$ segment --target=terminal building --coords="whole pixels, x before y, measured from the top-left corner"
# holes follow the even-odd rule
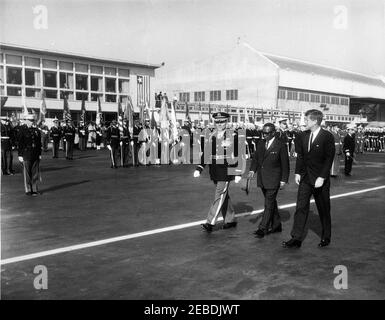
[[[95,120],[99,98],[104,119],[108,121],[116,118],[118,110],[118,101],[122,103],[123,108],[129,95],[134,105],[134,111],[138,112],[146,102],[150,105],[154,104],[153,82],[155,69],[162,65],[128,61],[115,60],[69,53],[50,51],[6,44],[0,44],[0,94],[2,98],[1,115],[11,116],[13,114],[19,118],[25,104],[29,110],[33,109],[37,114],[42,101],[42,92],[44,92],[47,111],[46,117],[62,119],[63,113],[63,100],[66,95],[73,120],[79,121],[82,101],[85,100],[86,114],[86,121]]]
[[[157,91],[166,92],[169,97],[173,96],[178,102],[176,108],[177,118],[183,121],[188,106],[190,118],[194,121],[209,121],[209,114],[218,111],[226,111],[230,113],[232,122],[250,120],[261,121],[273,121],[281,117],[289,118],[291,122],[299,121],[303,112],[312,108],[321,110],[325,115],[326,122],[332,124],[342,124],[351,122],[362,123],[369,121],[385,121],[385,82],[379,78],[339,69],[280,56],[259,52],[247,44],[240,44],[230,51],[213,56],[201,61],[185,64],[181,67],[170,70],[166,67],[156,71],[155,86]]]

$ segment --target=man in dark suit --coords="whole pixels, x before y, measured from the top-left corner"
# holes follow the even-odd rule
[[[329,245],[331,238],[330,194],[330,172],[334,157],[335,151],[334,137],[331,133],[325,130],[320,127],[323,117],[322,111],[312,109],[305,112],[305,120],[307,131],[303,133],[298,144],[298,153],[295,171],[295,181],[299,185],[297,197],[296,210],[294,217],[294,222],[291,234],[292,238],[288,241],[283,242],[283,246],[289,248],[296,247],[300,247],[305,233],[305,227],[309,213],[310,201],[312,194],[315,200],[322,226],[321,242],[319,243],[319,247],[323,247]]]
[[[350,176],[351,174],[353,159],[354,154],[355,150],[355,138],[354,134],[355,132],[354,128],[355,129],[354,125],[350,125],[347,127],[348,133],[344,138],[343,147],[343,151],[345,155],[345,167],[344,171],[346,176]]]
[[[235,212],[230,199],[229,192],[229,186],[231,181],[240,182],[241,175],[233,175],[229,174],[229,168],[238,166],[236,164],[232,164],[230,159],[233,157],[232,150],[234,153],[234,157],[238,156],[238,137],[236,133],[229,130],[225,130],[230,116],[225,112],[218,112],[213,114],[216,127],[215,131],[210,135],[208,147],[211,143],[211,150],[206,150],[209,154],[203,155],[202,160],[204,156],[212,158],[209,165],[210,178],[216,186],[215,198],[209,210],[206,223],[202,224],[202,228],[207,232],[211,232],[220,213],[222,214],[224,222],[223,229],[236,227],[237,223],[235,219]],[[206,164],[203,160],[196,168],[194,175],[195,178],[199,177]],[[223,148],[222,152],[218,149],[221,147]]]
[[[107,130],[107,148],[109,149],[110,153],[111,164],[111,168],[118,168],[117,164],[119,147],[120,143],[120,133],[119,129],[117,125],[117,121],[113,119],[110,126]]]
[[[289,171],[289,161],[286,144],[275,136],[275,126],[271,122],[264,125],[262,133],[265,140],[260,141],[254,154],[249,173],[248,178],[252,178],[257,170],[257,185],[261,188],[265,198],[265,208],[259,228],[255,232],[257,238],[262,238],[269,233],[281,232],[282,228],[276,199],[279,189],[283,187],[288,181]]]

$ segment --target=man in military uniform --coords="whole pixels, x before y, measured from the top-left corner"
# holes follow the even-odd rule
[[[350,125],[347,127],[348,133],[344,139],[343,147],[343,151],[345,154],[345,175],[350,177],[351,173],[353,160],[355,149],[354,125]]]
[[[40,131],[35,124],[34,115],[30,114],[24,116],[25,123],[20,129],[18,137],[18,157],[19,161],[23,164],[23,170],[25,191],[26,195],[36,196],[38,193],[37,183],[39,179],[40,173],[40,164],[42,147],[41,140],[41,135]]]
[[[278,119],[279,127],[277,131],[276,132],[276,136],[279,140],[285,144],[287,149],[287,150],[289,156],[289,140],[287,134],[287,119],[283,118],[279,118],[281,119]]]
[[[1,117],[1,153],[2,175],[14,175],[13,166],[13,156],[12,149],[14,142],[14,132],[12,127],[7,117]]]
[[[140,148],[139,135],[142,129],[138,120],[136,120],[134,121],[133,132],[133,143],[132,147],[133,159],[133,166],[139,166],[138,153]]]
[[[128,121],[127,119],[123,119],[123,123],[122,128],[120,141],[121,155],[121,160],[123,167],[128,167],[129,159],[130,147],[130,143],[131,139],[128,127]]]
[[[359,153],[363,154],[364,148],[364,141],[365,137],[361,126],[359,126],[356,133],[356,151],[357,155]]]
[[[111,168],[117,168],[118,166],[117,162],[118,158],[119,147],[120,137],[120,133],[119,129],[117,125],[117,121],[113,119],[110,126],[107,130],[107,148],[109,149],[110,153],[111,164]]]
[[[54,125],[51,127],[50,132],[50,137],[52,140],[52,148],[53,158],[58,158],[60,141],[62,136],[62,132],[60,127],[58,125],[58,120],[56,117],[53,121]]]
[[[86,150],[87,145],[88,129],[85,125],[83,121],[80,121],[78,128],[79,144],[79,149],[82,151]]]
[[[47,125],[45,124],[45,120],[42,120],[39,126],[40,132],[41,130],[41,135],[43,151],[46,152],[48,151],[48,137],[49,129]]]
[[[241,176],[228,175],[228,169],[234,165],[229,164],[228,161],[232,156],[231,154],[227,154],[227,149],[230,148],[232,143],[234,143],[234,155],[238,155],[237,148],[238,140],[236,134],[233,141],[232,137],[228,137],[229,132],[225,130],[228,123],[229,114],[224,112],[218,112],[213,114],[216,128],[209,138],[212,146],[211,154],[208,156],[212,157],[212,164],[209,164],[210,177],[216,186],[215,197],[208,214],[206,223],[201,225],[203,229],[208,232],[212,231],[220,212],[221,212],[224,220],[223,228],[226,229],[236,227],[237,223],[235,219],[235,212],[230,199],[229,192],[229,186],[231,181],[235,179],[235,183],[240,182]],[[194,177],[199,177],[206,164],[202,160],[201,165],[198,165],[194,173]],[[220,143],[224,153],[219,155],[217,150]],[[203,154],[202,159],[205,158]]]
[[[63,129],[63,134],[65,142],[66,159],[69,160],[73,160],[73,152],[74,144],[76,129],[73,125],[72,121],[70,120],[66,120],[66,125]]]
[[[332,134],[334,138],[335,144],[335,149],[334,158],[330,173],[331,177],[337,177],[340,170],[340,157],[342,153],[341,148],[342,148],[341,137],[338,131],[338,127],[337,126],[333,126],[330,131]]]

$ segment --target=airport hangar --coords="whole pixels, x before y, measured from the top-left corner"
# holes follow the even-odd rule
[[[169,97],[173,96],[178,102],[176,106],[177,120],[182,121],[186,116],[186,105],[188,106],[190,119],[196,123],[200,121],[209,122],[209,114],[218,111],[228,111],[231,115],[231,122],[245,121],[245,111],[250,121],[274,121],[278,118],[283,117],[290,118],[291,122],[300,120],[302,112],[312,108],[324,111],[326,124],[337,124],[341,126],[351,122],[366,124],[371,121],[385,121],[385,83],[383,79],[358,73],[261,52],[244,43],[238,45],[230,51],[216,55],[200,61],[185,64],[178,68],[170,69],[166,67],[156,70],[155,85],[157,91],[166,92]]]
[[[118,103],[120,99],[123,109],[127,98],[130,95],[137,114],[147,100],[151,106],[155,104],[153,86],[154,70],[162,65],[131,61],[116,60],[48,50],[1,43],[0,48],[0,93],[2,101],[1,115],[10,116],[14,114],[18,119],[23,110],[23,99],[29,110],[38,113],[42,102],[41,94],[44,89],[47,111],[46,118],[52,118],[56,117],[61,120],[63,116],[63,103],[66,94],[73,121],[80,121],[81,100],[85,99],[86,121],[95,121],[99,97],[104,120],[109,121],[117,117]]]

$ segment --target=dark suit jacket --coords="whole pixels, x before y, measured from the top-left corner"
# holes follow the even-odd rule
[[[23,157],[25,161],[34,161],[38,160],[41,153],[42,144],[41,143],[41,134],[39,129],[31,127],[29,128],[26,126],[22,126],[19,132],[18,141],[18,156]]]
[[[344,153],[349,152],[352,157],[355,150],[355,138],[347,134],[344,139],[343,147],[343,151]]]
[[[311,133],[309,130],[302,133],[297,146],[297,157],[295,173],[300,174],[302,179],[306,174],[311,184],[314,185],[317,178],[320,177],[328,180],[330,176],[330,170],[333,162],[335,151],[335,144],[333,135],[329,132],[321,128],[311,147],[310,152],[308,152],[308,145]]]
[[[250,171],[257,172],[257,185],[266,189],[277,189],[280,185],[280,181],[288,183],[289,171],[290,171],[288,153],[286,144],[276,137],[269,148],[270,149],[265,150],[265,140],[261,140],[258,144],[250,167]]]

